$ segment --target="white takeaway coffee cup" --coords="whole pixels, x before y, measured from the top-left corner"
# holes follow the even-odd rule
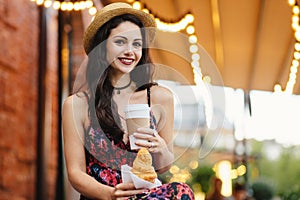
[[[150,106],[149,108],[148,104],[129,104],[127,105],[126,105],[124,110],[125,114],[126,123],[128,134],[129,132],[129,137],[131,149],[139,149],[139,147],[134,143],[138,140],[132,135],[135,131],[136,133],[137,128],[144,127],[149,127],[150,125]]]

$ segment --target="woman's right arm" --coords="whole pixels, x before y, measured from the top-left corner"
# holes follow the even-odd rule
[[[63,107],[62,118],[63,128],[64,150],[65,157],[68,176],[70,182],[75,189],[80,193],[89,198],[94,199],[115,199],[112,197],[115,189],[111,187],[102,184],[96,181],[93,177],[89,176],[86,172],[86,164],[84,146],[84,122],[86,119],[87,113],[87,104],[86,99],[74,95],[67,98],[64,103]]]

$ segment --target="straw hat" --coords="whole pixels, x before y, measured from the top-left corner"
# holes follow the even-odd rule
[[[145,27],[149,27],[152,29],[148,31],[150,42],[152,42],[154,38],[155,34],[155,31],[156,23],[153,17],[149,14],[139,10],[132,8],[129,4],[125,3],[113,3],[104,7],[96,14],[94,19],[85,31],[83,39],[83,43],[85,51],[88,54],[93,48],[94,37],[101,26],[113,18],[124,14],[132,14],[139,18],[142,22]]]

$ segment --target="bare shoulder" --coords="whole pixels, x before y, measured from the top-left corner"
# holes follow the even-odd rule
[[[155,104],[173,104],[173,95],[172,91],[171,91],[167,88],[162,86],[156,85],[158,86],[152,86],[151,89],[151,101]]]
[[[88,103],[86,98],[84,94],[82,93],[78,93],[71,95],[64,100],[63,109],[63,115],[66,114],[76,113],[77,116],[82,116],[80,117],[83,121],[86,117],[86,116],[88,109]]]
[[[64,101],[64,107],[67,106],[67,107],[72,106],[73,106],[80,109],[83,108],[87,107],[88,105],[87,100],[84,94],[82,93],[78,93],[71,95],[67,97]]]

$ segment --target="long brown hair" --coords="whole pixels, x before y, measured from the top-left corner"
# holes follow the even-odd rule
[[[121,22],[129,21],[139,26],[142,34],[143,41],[142,56],[138,64],[130,74],[131,79],[137,86],[138,90],[144,90],[152,81],[153,65],[149,55],[148,42],[146,39],[146,30],[140,20],[133,15],[129,14],[118,16],[105,23],[98,31],[94,40],[94,48],[88,56],[88,61],[86,78],[90,92],[89,105],[89,111],[92,123],[92,126],[101,128],[108,137],[118,144],[122,140],[124,132],[120,129],[120,118],[117,110],[117,106],[112,97],[114,88],[109,78],[110,63],[107,63],[106,54],[106,41],[110,34],[112,29],[116,28]]]

